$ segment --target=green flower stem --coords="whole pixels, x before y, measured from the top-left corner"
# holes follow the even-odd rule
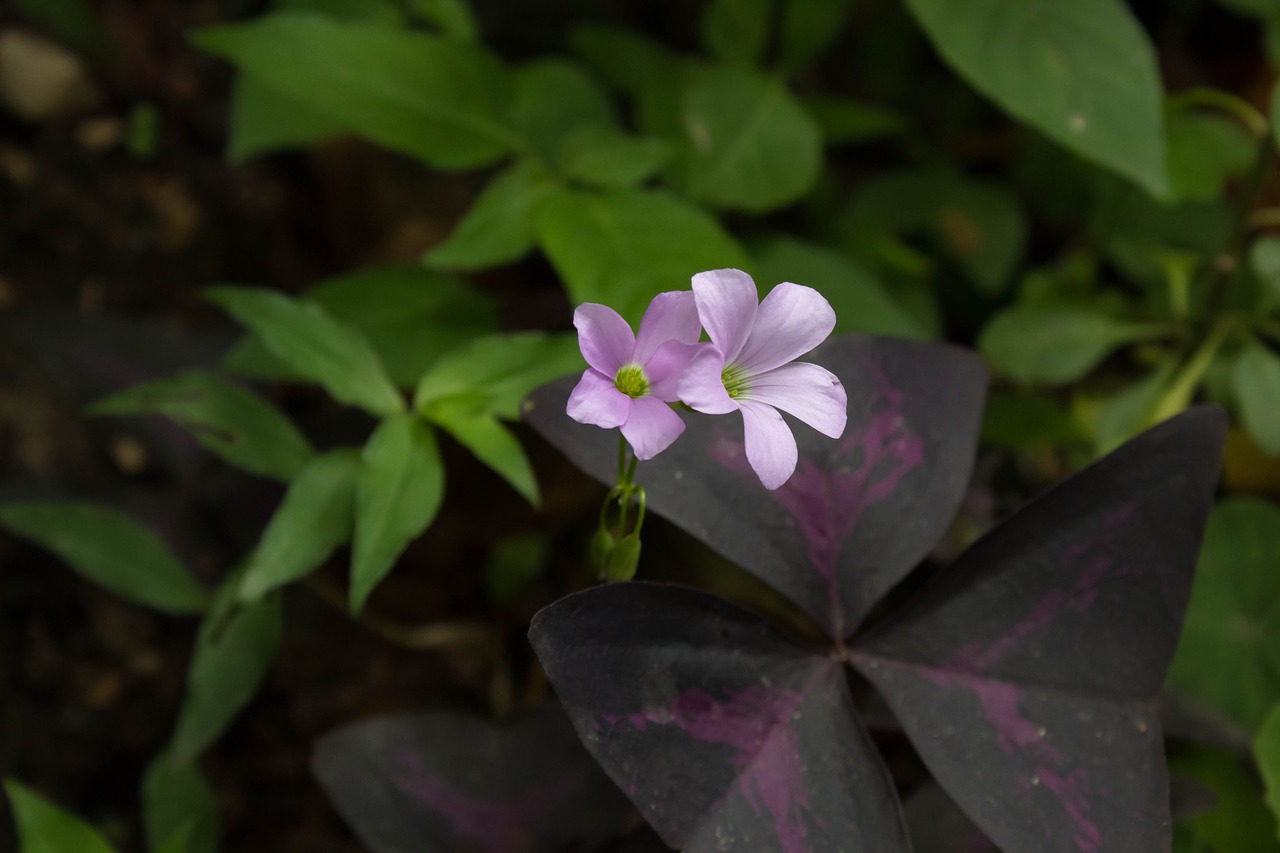
[[[1269,128],[1267,118],[1247,101],[1231,93],[1206,87],[1197,87],[1168,97],[1166,102],[1171,112],[1186,110],[1198,107],[1208,107],[1217,109],[1228,114],[1237,120],[1256,138],[1260,139],[1268,134]]]
[[[1208,335],[1183,366],[1162,398],[1154,413],[1157,423],[1185,409],[1190,402],[1196,388],[1211,364],[1218,351],[1231,333],[1237,330],[1237,324],[1233,318],[1224,317],[1215,324]]]

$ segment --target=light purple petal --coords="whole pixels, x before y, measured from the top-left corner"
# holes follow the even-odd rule
[[[666,341],[673,340],[687,344],[697,343],[701,331],[701,325],[694,296],[691,291],[672,291],[661,293],[654,297],[642,318],[631,359],[642,365],[650,360],[658,348]]]
[[[797,446],[790,428],[778,412],[770,406],[755,401],[743,400],[741,404],[744,426],[745,450],[748,461],[767,490],[777,489],[788,480],[796,468],[798,456]]]
[[[845,390],[837,377],[821,366],[803,362],[792,362],[751,379],[749,399],[772,406],[792,415],[828,437],[838,438],[844,433],[847,417],[847,399]]]
[[[697,411],[712,414],[724,414],[736,410],[739,406],[728,394],[723,384],[722,375],[724,364],[723,356],[715,345],[709,344],[699,348],[688,364],[678,382],[678,395],[680,400]]]
[[[575,309],[574,324],[579,333],[579,344],[581,352],[589,365],[606,376],[614,376],[619,367],[631,360],[635,342],[631,328],[617,312],[607,306],[591,303],[586,303]]]
[[[675,340],[670,340],[660,346],[651,358],[643,366],[646,377],[650,384],[650,394],[670,403],[679,399],[678,389],[679,383],[690,361],[701,349],[714,346],[710,344],[682,343]]]
[[[665,403],[653,396],[634,399],[629,419],[622,425],[621,430],[639,460],[648,460],[670,446],[685,429],[682,419]]]
[[[571,418],[581,423],[608,428],[619,427],[627,421],[631,413],[633,400],[616,389],[612,380],[592,368],[583,373],[582,377],[570,396],[566,409]]]
[[[756,286],[749,275],[737,269],[722,269],[699,273],[693,276],[692,283],[698,314],[712,341],[719,347],[727,362],[734,362],[751,332],[759,301]]]
[[[784,364],[810,351],[829,336],[835,325],[835,313],[826,299],[817,291],[809,287],[788,282],[777,285],[760,304],[752,331],[736,361],[752,373],[763,372]]]

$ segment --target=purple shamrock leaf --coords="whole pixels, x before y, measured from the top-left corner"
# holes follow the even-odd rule
[[[383,719],[357,724],[329,733],[315,745],[312,760],[313,771],[363,844],[380,853],[422,853],[464,851],[479,853],[531,853],[558,850],[569,844],[591,845],[600,843],[617,831],[629,809],[625,800],[583,750],[562,710],[552,703],[504,728],[464,715],[443,712]]]
[[[674,586],[633,583],[603,586],[573,595],[539,612],[530,630],[532,642],[585,744],[670,846],[690,851],[744,850],[785,853],[843,850],[909,851],[892,784],[853,708],[843,665],[782,638],[764,621],[705,593]]]
[[[766,491],[756,479],[746,456],[742,426],[730,419],[690,414],[685,435],[664,454],[638,467],[636,479],[646,490],[650,507],[766,581],[804,608],[838,641],[850,636],[872,607],[934,547],[953,518],[971,473],[986,383],[985,369],[972,354],[952,347],[901,340],[840,335],[813,352],[811,359],[836,374],[849,394],[848,425],[838,442],[808,430],[799,432],[799,466],[789,481],[775,491]],[[526,402],[525,419],[588,472],[610,485],[616,477],[616,443],[611,436],[576,424],[563,414],[570,382],[563,381],[541,388]]]
[[[1082,851],[1168,849],[1170,791],[1155,700],[1177,640],[1217,475],[1226,422],[1219,410],[1201,407],[1154,428],[1021,510],[973,546],[893,619],[855,644],[850,662],[877,686],[937,779],[1000,846],[1013,850],[1052,848]]]

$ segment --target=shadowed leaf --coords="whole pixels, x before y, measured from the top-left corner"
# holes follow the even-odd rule
[[[567,849],[591,849],[616,831],[628,810],[624,799],[587,756],[559,706],[548,705],[505,728],[448,711],[358,723],[327,734],[314,746],[311,767],[334,804],[364,845],[377,853],[443,853],[462,850],[484,853],[529,853]]]

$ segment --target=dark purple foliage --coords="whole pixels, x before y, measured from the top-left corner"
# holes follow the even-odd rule
[[[563,849],[572,844],[588,849],[615,834],[630,809],[623,797],[583,750],[562,710],[552,703],[504,728],[461,714],[442,712],[362,722],[328,734],[315,745],[311,767],[334,803],[364,845],[377,853],[530,853]]]
[[[691,851],[894,851],[910,849],[889,776],[854,712],[840,662],[846,660],[876,686],[938,781],[990,840],[1009,851],[1147,851],[1169,847],[1169,782],[1154,699],[1176,642],[1218,469],[1225,419],[1215,408],[1194,409],[1142,435],[1024,509],[979,541],[902,609],[865,634],[852,633],[874,604],[937,544],[957,506],[970,470],[985,379],[971,355],[936,345],[862,338],[832,341],[813,357],[839,375],[850,392],[850,428],[839,443],[799,431],[802,456],[794,481],[770,494],[753,481],[741,455],[741,427],[731,418],[688,417],[688,430],[671,450],[640,468],[650,506],[777,587],[824,625],[834,642],[830,650],[798,647],[759,619],[706,595],[675,587],[636,583],[587,590],[546,608],[534,620],[530,638],[585,744],[669,844]],[[535,393],[526,417],[589,472],[610,483],[617,436],[573,423],[562,413],[568,386],[562,382]]]

